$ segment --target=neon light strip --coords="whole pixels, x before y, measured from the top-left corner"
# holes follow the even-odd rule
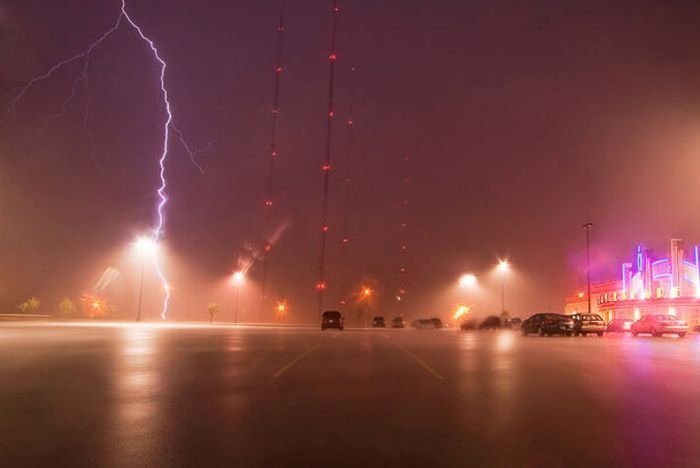
[[[626,264],[624,263],[620,266],[622,266],[622,276],[623,292],[625,292],[627,291],[626,284],[626,275],[627,277],[626,270]],[[697,254],[697,250],[696,248],[696,252]]]
[[[696,277],[696,289],[695,294],[697,298],[700,294],[700,268],[699,253],[699,249],[698,245],[695,245],[694,248],[695,261]]]

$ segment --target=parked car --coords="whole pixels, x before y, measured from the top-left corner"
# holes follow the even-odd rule
[[[577,313],[570,316],[574,321],[574,335],[577,336],[581,335],[585,336],[589,333],[596,333],[599,337],[603,335],[606,329],[605,323],[602,317],[597,314],[585,314]]]
[[[479,329],[483,330],[498,329],[502,327],[501,319],[497,316],[488,316],[483,320],[479,326]]]
[[[329,310],[322,313],[321,329],[324,330],[327,328],[336,328],[343,331],[344,325],[344,319],[342,315],[339,311]]]
[[[443,323],[441,319],[439,318],[431,318],[430,320],[432,323],[434,328],[443,328]]]
[[[386,327],[385,320],[383,316],[375,316],[372,321],[372,325],[370,325],[374,328],[382,328]]]
[[[522,319],[515,317],[511,318],[509,318],[505,320],[504,325],[505,328],[513,329],[517,329],[521,328],[522,323]]]
[[[405,328],[406,324],[406,323],[402,317],[396,317],[392,319],[391,326],[393,328]]]
[[[416,319],[411,322],[412,327],[416,329],[434,329],[435,327],[433,323],[430,319]]]
[[[476,319],[466,319],[460,323],[460,328],[462,331],[473,330],[477,330],[479,325]]]
[[[557,334],[569,336],[573,334],[574,321],[568,316],[556,313],[537,313],[522,322],[522,333],[526,336],[531,333],[536,333],[541,336],[548,335]]]
[[[610,322],[608,324],[606,328],[606,332],[619,332],[623,333],[631,330],[631,326],[635,321],[631,319],[620,318],[614,319]]]
[[[675,334],[683,338],[687,333],[689,328],[686,322],[682,321],[671,315],[655,314],[648,314],[632,324],[631,331],[634,337],[641,333],[649,333],[653,336],[657,337],[666,334]]]

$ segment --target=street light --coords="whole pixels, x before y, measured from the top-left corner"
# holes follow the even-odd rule
[[[469,273],[461,276],[459,280],[459,284],[460,288],[470,288],[476,285],[477,281],[476,275]]]
[[[505,315],[506,311],[505,306],[505,282],[507,273],[510,271],[510,265],[507,259],[503,259],[499,261],[497,266],[497,270],[502,277],[502,289],[501,293],[502,311],[502,315]]]
[[[374,292],[371,288],[367,286],[363,286],[359,293],[359,299],[358,299],[360,310],[362,314],[365,329],[367,326],[367,316],[369,314],[371,307],[371,297]]]
[[[586,263],[587,285],[587,304],[588,314],[591,314],[591,291],[590,268],[590,230],[593,226],[593,223],[589,222],[583,225],[582,227],[586,232],[586,244],[587,254]]]
[[[245,279],[245,275],[243,271],[236,271],[232,276],[232,281],[234,284],[236,289],[234,311],[234,323],[238,324],[239,315],[240,297],[240,290],[243,283]]]
[[[145,263],[147,258],[152,258],[155,254],[157,250],[157,243],[153,237],[140,237],[134,242],[141,261],[140,278],[139,296],[136,321],[140,323],[141,319],[142,303],[143,295],[144,277]]]
[[[281,301],[283,302],[278,302],[277,305],[278,321],[281,322],[284,315],[287,309],[287,305],[286,301]]]

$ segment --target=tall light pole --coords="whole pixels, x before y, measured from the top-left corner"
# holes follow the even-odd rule
[[[141,259],[140,276],[140,282],[139,293],[137,313],[136,321],[139,322],[141,321],[141,316],[142,304],[143,294],[144,278],[145,262],[143,258]]]
[[[471,273],[467,273],[460,276],[458,283],[460,289],[464,290],[473,291],[477,286],[477,277]],[[453,319],[457,320],[469,313],[470,309],[469,305],[460,305],[458,307],[453,315]],[[469,303],[469,294],[465,294],[467,300],[467,304]]]
[[[587,306],[588,314],[591,314],[591,290],[590,267],[590,230],[593,226],[593,223],[589,222],[582,226],[586,233],[586,237],[587,261],[586,267],[587,281]]]
[[[364,322],[364,327],[367,328],[367,316],[371,310],[371,298],[373,294],[373,290],[367,286],[363,286],[360,295],[360,301],[364,303],[364,308],[365,314],[363,314]]]
[[[141,321],[142,304],[144,283],[144,278],[145,262],[148,257],[152,257],[155,253],[157,249],[157,244],[154,238],[140,237],[135,242],[140,259],[140,280],[138,305],[137,312],[136,321],[139,322]]]
[[[505,315],[506,311],[505,306],[505,286],[506,276],[510,269],[510,263],[505,259],[499,261],[497,268],[498,272],[501,274],[502,278],[501,298],[502,310],[502,315]]]
[[[233,274],[232,279],[234,283],[235,289],[234,318],[234,322],[238,325],[239,317],[240,295],[240,291],[243,281],[244,283],[245,276],[242,271],[238,271]]]

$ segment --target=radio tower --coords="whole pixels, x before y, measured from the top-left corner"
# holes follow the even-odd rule
[[[349,111],[348,117],[345,122],[349,134],[348,143],[348,151],[346,161],[346,172],[344,180],[345,192],[345,200],[343,226],[343,233],[341,243],[342,252],[343,270],[341,296],[340,305],[346,305],[349,289],[350,228],[349,223],[350,213],[352,209],[352,194],[354,147],[355,134],[354,129],[355,118],[354,113],[354,104],[356,83],[355,78],[356,67],[352,66],[350,70],[351,75]]]
[[[284,3],[283,0],[280,4],[279,22],[276,31],[275,73],[273,97],[273,102],[271,112],[271,121],[270,142],[268,152],[269,162],[266,189],[264,225],[264,241],[262,261],[262,271],[261,294],[260,309],[259,313],[261,321],[267,298],[267,282],[269,263],[269,255],[273,246],[270,236],[273,206],[274,190],[274,170],[275,162],[279,154],[277,138],[279,113],[279,99],[281,75],[283,71],[282,61],[283,47],[284,17]]]
[[[409,164],[410,158],[404,155],[402,162],[402,176],[401,191],[399,240],[400,258],[398,274],[398,285],[395,297],[399,305],[403,302],[408,291],[407,281],[408,261],[408,252],[409,248],[408,244],[409,214],[409,186],[411,181],[409,173]]]
[[[324,294],[327,287],[325,266],[326,258],[326,249],[328,229],[328,218],[329,188],[331,165],[331,150],[332,128],[334,113],[334,91],[336,52],[336,38],[337,18],[339,10],[338,4],[338,0],[334,0],[331,15],[331,44],[328,58],[329,62],[329,85],[327,115],[327,121],[324,163],[322,167],[323,179],[323,197],[321,223],[321,245],[319,259],[319,275],[316,287],[318,295],[318,305],[319,313],[323,312],[324,298]]]

